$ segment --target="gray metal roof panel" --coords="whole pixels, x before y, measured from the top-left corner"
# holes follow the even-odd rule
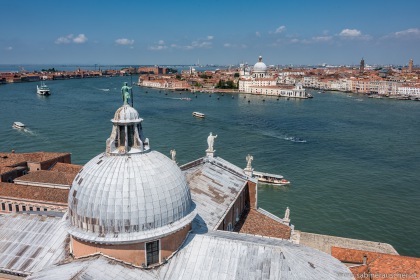
[[[350,272],[345,265],[329,255],[308,247],[296,245],[284,240],[227,232],[219,232],[211,231],[206,234],[191,234],[180,251],[165,265],[161,267],[159,275],[161,279],[255,279],[335,279],[339,276],[344,279],[353,279]]]
[[[27,278],[29,280],[54,280],[58,279],[67,280],[90,280],[94,279],[109,280],[119,279],[130,280],[144,279],[145,280],[155,280],[157,279],[153,272],[132,267],[102,256],[96,256],[85,259],[77,260],[68,263],[55,265],[50,267]]]
[[[19,214],[0,215],[0,269],[25,273],[29,273],[40,270],[64,258],[67,233],[65,229],[64,222],[61,218],[36,215]]]
[[[194,221],[195,229],[198,228],[205,232],[207,228],[211,229],[215,229],[219,222],[241,191],[245,186],[247,182],[247,178],[239,168],[229,163],[218,157],[208,160],[204,160],[201,164],[194,166],[190,169],[185,169],[184,172],[191,190],[191,196],[197,207],[197,212],[199,216]]]

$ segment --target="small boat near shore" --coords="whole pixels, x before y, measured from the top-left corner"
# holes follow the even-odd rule
[[[50,91],[49,87],[43,82],[41,82],[41,86],[37,85],[37,94],[42,95],[49,95],[51,94]]]
[[[199,118],[205,118],[205,114],[198,112],[194,112],[193,111],[192,116]]]
[[[253,175],[254,177],[258,179],[259,182],[268,184],[277,185],[289,185],[290,183],[291,182],[287,180],[281,175],[279,175],[261,172],[255,171],[254,170]]]
[[[14,122],[12,126],[13,128],[18,129],[24,129],[26,127],[25,124],[24,124],[20,122]]]

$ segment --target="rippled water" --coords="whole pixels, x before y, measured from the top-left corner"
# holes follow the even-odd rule
[[[260,185],[259,194],[259,206],[282,217],[286,206],[290,206],[292,223],[300,230],[318,233],[390,243],[403,255],[419,256],[420,244],[418,240],[420,209],[420,102],[370,99],[362,96],[349,96],[343,93],[312,93],[316,97],[311,100],[289,100],[247,95],[198,94],[197,99],[192,93],[163,91],[134,87],[134,105],[144,120],[143,126],[145,134],[150,140],[151,147],[169,156],[169,150],[177,149],[177,160],[182,164],[203,156],[207,147],[206,140],[209,131],[218,135],[215,145],[217,155],[239,166],[246,166],[245,158],[248,153],[254,156],[253,166],[255,170],[283,175],[293,183],[288,187],[277,187]],[[50,151],[72,152],[73,163],[83,164],[105,149],[105,142],[111,131],[111,119],[116,109],[122,104],[120,90],[123,82],[130,82],[130,77],[107,78],[55,81],[48,82],[53,94],[48,97],[37,96],[35,83],[0,85],[0,151],[9,151],[14,148],[17,152]],[[21,121],[29,127],[26,131],[18,131],[11,128],[13,121]],[[191,117],[192,111],[199,111],[208,115],[204,120]],[[192,101],[180,100],[181,97],[191,97]]]

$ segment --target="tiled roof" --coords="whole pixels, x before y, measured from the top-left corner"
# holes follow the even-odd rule
[[[5,167],[17,166],[18,165],[25,164],[27,161],[24,156],[23,154],[9,153],[0,153],[0,166]]]
[[[11,171],[15,169],[15,168],[4,166],[0,166],[0,174],[6,173]]]
[[[50,160],[59,157],[70,154],[71,153],[66,153],[44,152],[35,152],[33,153],[0,153],[0,166],[16,166],[16,165],[28,162],[41,162]]]
[[[381,253],[367,251],[344,248],[336,247],[333,246],[331,249],[331,255],[343,262],[349,263],[362,264],[363,262],[363,257],[366,256],[370,260],[376,259],[377,257],[381,255]]]
[[[356,266],[350,269],[356,278],[367,271],[374,275],[388,275],[391,279],[391,275],[395,278],[419,279],[420,273],[420,258],[386,254],[366,251],[343,248],[336,247],[332,247],[332,256],[345,263],[361,264],[360,266]],[[366,255],[366,265],[363,265],[363,259]],[[397,275],[404,275],[404,277],[397,277]]]
[[[241,220],[235,230],[241,233],[245,233],[264,236],[273,237],[284,239],[290,239],[291,230],[288,226],[276,221],[269,217],[261,213],[254,209],[250,209],[246,216]]]
[[[54,171],[38,170],[40,171],[35,171],[17,178],[15,180],[15,184],[22,184],[29,183],[27,184],[35,183],[54,184],[71,186],[72,183],[77,173],[69,173]]]
[[[44,201],[58,203],[63,203],[67,204],[69,190],[65,189],[59,189],[42,187],[34,186],[27,186],[19,185],[12,183],[8,183],[0,182],[0,197],[6,197],[18,199],[24,199],[40,201]]]
[[[60,172],[71,173],[75,175],[84,167],[80,165],[78,165],[66,163],[57,162],[50,170],[51,171],[56,171]]]

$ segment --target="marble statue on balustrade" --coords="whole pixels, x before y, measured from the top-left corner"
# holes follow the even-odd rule
[[[288,206],[285,211],[285,214],[283,220],[285,223],[290,223],[290,210]]]
[[[176,162],[176,151],[177,150],[174,149],[170,150],[170,154],[172,159],[172,161]]]

